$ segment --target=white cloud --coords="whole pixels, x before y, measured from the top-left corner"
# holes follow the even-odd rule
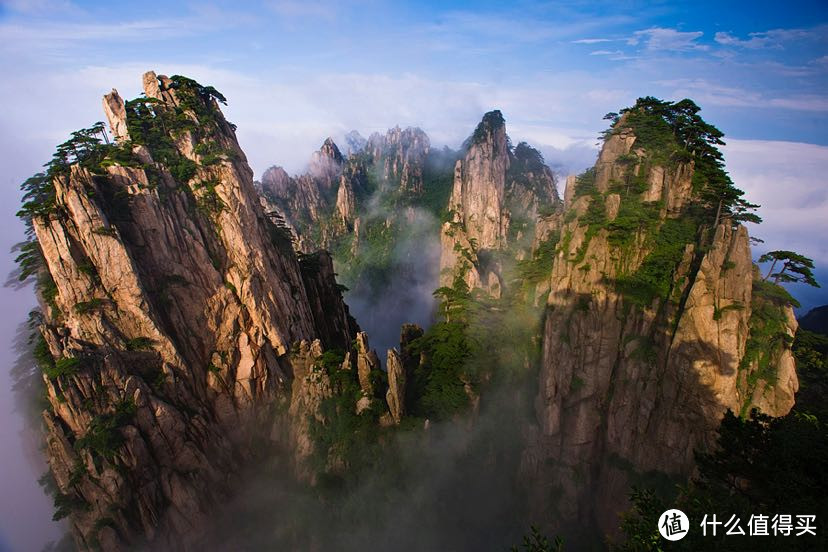
[[[572,44],[585,44],[589,45],[594,44],[608,42],[612,41],[612,39],[602,38],[588,38],[584,39],[572,40]]]
[[[155,38],[161,38],[173,36],[176,31],[180,33],[183,26],[181,20],[138,20],[140,21],[120,22],[109,24],[91,23],[57,22],[30,23],[24,24],[11,22],[0,24],[0,32],[4,37],[4,42],[23,42],[27,44],[60,41],[125,40]]]
[[[771,97],[755,89],[725,86],[702,78],[696,79],[676,79],[656,81],[659,85],[672,88],[671,96],[676,98],[683,97],[691,97],[701,105],[709,105],[739,107],[749,107],[759,109],[775,108],[809,112],[828,112],[828,97],[814,94],[792,94],[782,97]]]
[[[455,11],[446,13],[435,23],[425,27],[425,32],[451,38],[453,44],[457,37],[471,38],[475,43],[496,40],[500,42],[489,46],[501,48],[519,43],[548,42],[554,40],[567,40],[573,37],[592,33],[610,26],[628,22],[630,18],[623,16],[585,17],[559,24],[552,24],[539,18],[522,15],[507,15],[476,10],[478,11]],[[572,43],[589,44],[610,40],[601,38],[574,39]]]
[[[743,40],[739,39],[727,32],[717,32],[714,37],[714,39],[717,43],[728,46],[739,46],[747,48],[761,48],[766,46],[768,41],[766,37],[753,36],[747,40]]]
[[[758,49],[771,47],[780,49],[785,42],[807,38],[813,36],[813,32],[808,30],[800,29],[775,29],[770,31],[749,33],[749,39],[741,39],[728,32],[717,32],[713,39],[718,43],[725,46],[732,46],[750,49]]]
[[[622,88],[606,88],[606,79],[587,73],[540,74],[520,85],[432,78],[414,74],[391,76],[379,73],[306,73],[301,70],[259,75],[202,65],[152,61],[89,66],[60,71],[31,68],[9,73],[0,84],[0,94],[13,108],[0,112],[0,125],[16,129],[17,138],[38,162],[24,164],[0,152],[7,175],[13,167],[15,179],[28,176],[50,157],[53,148],[72,131],[102,119],[101,97],[115,86],[126,99],[139,95],[142,72],[151,69],[161,74],[185,74],[205,84],[213,85],[227,97],[230,104],[223,109],[228,119],[237,124],[240,141],[257,176],[274,162],[293,172],[302,170],[310,155],[327,136],[337,136],[355,128],[365,135],[394,126],[419,126],[427,132],[435,145],[457,147],[470,134],[484,112],[497,108],[503,111],[514,142],[526,140],[536,147],[554,147],[562,151],[579,144],[592,144],[603,125],[600,115],[629,103],[630,93]]]
[[[23,22],[8,20],[0,23],[0,58],[5,57],[4,65],[20,70],[25,68],[26,60],[39,64],[49,61],[59,63],[64,66],[75,66],[78,55],[89,56],[82,50],[90,48],[104,49],[112,43],[120,45],[135,44],[145,45],[155,42],[180,38],[209,30],[210,26],[203,18],[199,18],[117,21],[110,23],[89,23],[73,21],[45,21],[27,20]]]
[[[645,41],[645,46],[647,50],[658,51],[676,51],[705,50],[709,47],[697,43],[697,40],[703,35],[703,31],[695,31],[685,32],[670,28],[654,27],[649,29],[634,32],[632,37],[628,41],[628,45],[638,45],[641,41]]]
[[[823,112],[828,112],[828,97],[821,95],[814,95],[796,94],[783,98],[773,98],[768,100],[768,105],[781,108],[806,111]]]
[[[726,86],[703,78],[680,78],[657,81],[659,85],[674,89],[670,96],[677,97],[691,97],[701,105],[734,106],[744,107],[749,106],[760,107],[763,101],[761,95],[756,91],[742,88]]]
[[[28,15],[54,15],[78,11],[78,8],[70,0],[3,0],[1,3],[3,8],[13,12]]]
[[[760,226],[750,228],[751,233],[765,240],[765,244],[757,248],[758,252],[775,249],[788,249],[797,251],[812,258],[822,267],[828,267],[828,215],[828,146],[789,142],[748,140],[729,140],[723,149],[727,168],[735,184],[744,190],[748,200],[761,205],[759,213],[765,220]]]
[[[616,55],[621,56],[625,53],[620,50],[596,50],[589,53],[589,55],[594,56],[611,56]]]
[[[78,60],[88,57],[94,52],[94,57],[111,57],[115,51],[123,52],[122,47],[132,48],[137,42],[143,47],[165,40],[186,40],[194,35],[204,35],[219,29],[223,31],[244,27],[248,28],[258,21],[250,15],[240,10],[231,11],[209,4],[193,5],[186,15],[174,17],[148,17],[139,19],[119,18],[116,13],[112,19],[93,18],[68,4],[73,16],[69,17],[59,11],[47,11],[48,17],[34,17],[28,13],[15,17],[0,18],[0,54],[4,55],[3,65],[19,67],[25,65],[24,57],[41,64],[45,60],[41,55],[45,52],[63,61],[62,66],[78,66]],[[42,5],[52,5],[47,1]],[[106,51],[110,56],[101,53]]]

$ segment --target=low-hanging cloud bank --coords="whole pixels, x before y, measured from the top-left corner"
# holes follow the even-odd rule
[[[828,146],[790,142],[737,140],[730,139],[723,148],[728,170],[735,184],[744,190],[749,201],[760,204],[759,214],[764,220],[759,226],[751,225],[748,231],[765,242],[753,247],[754,261],[764,252],[779,249],[796,251],[814,260],[817,279],[823,287],[818,289],[803,285],[790,286],[793,295],[804,305],[798,312],[802,313],[816,306],[828,304],[828,242],[825,238],[828,230]]]

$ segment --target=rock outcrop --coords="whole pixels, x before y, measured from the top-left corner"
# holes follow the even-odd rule
[[[303,375],[303,364],[290,357],[293,344],[312,343],[315,348],[349,347],[358,330],[336,284],[330,259],[325,253],[297,258],[288,235],[265,216],[253,187],[252,174],[233,132],[218,108],[219,93],[182,77],[169,78],[149,73],[144,77],[146,99],[125,104],[116,91],[107,95],[103,104],[118,142],[103,161],[78,158],[78,164],[54,169],[54,210],[31,221],[45,261],[44,277],[55,285],[46,302],[41,333],[54,359],[44,378],[50,408],[44,412],[50,466],[79,548],[124,549],[141,543],[184,550],[194,544],[212,506],[230,491],[236,469],[256,452],[253,443],[269,434],[279,404],[288,400],[292,380]],[[273,188],[283,185],[274,173]]]
[[[410,128],[402,129],[396,127],[387,131],[385,135],[375,133],[370,136],[365,147],[365,151],[370,157],[381,186],[416,195],[423,193],[423,171],[427,154],[430,148],[430,142],[428,137],[420,128]]]
[[[405,414],[405,389],[406,379],[405,372],[402,361],[398,352],[393,349],[388,349],[386,367],[387,371],[389,387],[386,396],[386,400],[394,423],[399,424]]]
[[[124,102],[116,90],[112,89],[111,93],[104,96],[103,103],[104,112],[111,125],[111,131],[116,140],[128,139],[128,132],[126,122],[126,114]]]
[[[456,164],[453,190],[449,201],[450,209],[460,220],[467,240],[476,244],[476,249],[500,249],[506,241],[508,221],[505,206],[505,196],[506,176],[511,160],[504,119],[498,110],[486,114],[473,135],[464,159]]]
[[[456,278],[462,278],[470,288],[480,288],[498,297],[502,289],[501,271],[497,256],[512,246],[512,257],[521,255],[525,236],[534,237],[533,227],[540,211],[551,212],[558,208],[560,203],[553,174],[544,163],[541,154],[523,142],[512,152],[501,111],[488,112],[465,145],[466,153],[455,165],[453,186],[449,202],[448,220],[443,224],[441,236],[441,285],[452,286]]]
[[[363,331],[357,334],[356,342],[357,364],[358,378],[361,390],[365,396],[371,397],[375,394],[374,384],[370,375],[380,369],[380,363],[376,351],[369,348],[366,334]]]
[[[359,240],[360,217],[369,207],[370,199],[376,195],[388,194],[406,198],[421,196],[424,192],[424,173],[430,146],[428,136],[421,129],[396,127],[385,134],[373,133],[367,141],[356,133],[351,133],[346,137],[348,156],[343,156],[336,144],[329,137],[312,157],[307,172],[297,177],[291,177],[280,167],[274,166],[265,171],[258,186],[267,210],[278,213],[286,222],[296,239],[298,248],[306,253],[321,248],[330,249],[338,238],[352,236],[356,248]]]
[[[356,130],[352,130],[345,134],[345,140],[346,146],[345,151],[348,156],[362,152],[367,144],[367,140]]]
[[[776,352],[774,378],[760,373],[757,363],[748,356],[755,278],[746,228],[726,219],[713,228],[695,224],[685,207],[698,200],[692,187],[694,162],[671,161],[638,147],[634,129],[622,118],[606,141],[594,169],[566,181],[566,210],[537,231],[556,235],[557,244],[546,287],[538,289],[548,298],[542,334],[543,349],[536,406],[537,426],[530,433],[522,467],[534,508],[540,519],[577,520],[585,526],[596,524],[609,534],[618,529],[618,515],[626,509],[630,483],[656,477],[684,479],[694,470],[694,451],[711,448],[719,423],[727,409],[739,413],[757,407],[774,416],[789,412],[798,383],[789,349]],[[787,312],[787,332],[791,337],[797,327],[788,307],[779,306]]]
[[[331,141],[327,141],[321,150],[314,153],[309,172],[293,179],[282,167],[272,166],[262,174],[261,182],[256,184],[262,204],[266,211],[275,214],[290,231],[298,249],[308,254],[330,243],[329,230],[321,222],[327,220],[330,215],[331,206],[335,200],[337,191],[333,183],[339,176],[341,157],[338,150],[332,153],[335,146]],[[317,229],[317,235],[310,235],[302,230],[313,227]]]

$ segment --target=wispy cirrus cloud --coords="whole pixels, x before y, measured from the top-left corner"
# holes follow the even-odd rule
[[[796,40],[800,40],[813,37],[815,31],[803,29],[774,29],[769,31],[759,32],[753,32],[748,34],[748,38],[742,39],[728,32],[718,32],[714,35],[714,39],[718,44],[726,46],[732,46],[750,49],[775,48],[782,48],[785,43]]]
[[[454,11],[444,14],[437,22],[426,26],[430,31],[443,32],[460,35],[472,35],[482,38],[495,38],[504,39],[510,42],[540,42],[552,40],[567,40],[580,35],[591,34],[616,25],[627,24],[631,21],[630,17],[621,15],[601,16],[571,20],[561,24],[553,25],[544,20],[519,14],[499,14],[465,11]],[[584,39],[569,40],[573,43],[588,44],[613,40],[606,38],[588,38]]]
[[[766,60],[756,65],[756,70],[764,72],[770,75],[779,75],[783,77],[797,77],[797,78],[818,76],[825,71],[824,68],[820,67],[818,62],[812,62],[802,65],[793,65],[771,60]]]
[[[628,39],[627,44],[635,46],[643,42],[646,49],[653,51],[676,51],[707,50],[708,46],[700,44],[696,41],[705,34],[701,31],[680,31],[672,28],[654,27],[645,30],[635,31],[630,39]]]
[[[828,112],[828,97],[823,95],[809,94],[797,94],[782,98],[771,98],[767,101],[769,106],[779,108],[796,110],[818,112]]]
[[[677,79],[656,81],[657,84],[672,90],[671,95],[675,97],[692,97],[699,103],[703,105],[709,105],[735,107],[748,107],[762,109],[775,108],[811,112],[828,112],[828,97],[816,94],[793,93],[783,96],[774,96],[749,88],[722,85],[703,78],[695,79]]]
[[[40,55],[45,54],[54,59],[70,60],[74,63],[79,58],[85,58],[84,49],[99,56],[108,51],[134,50],[135,44],[140,43],[143,48],[165,41],[175,41],[208,34],[221,30],[232,31],[242,27],[251,28],[257,20],[243,10],[229,10],[213,5],[198,5],[180,14],[168,14],[154,18],[144,16],[101,18],[75,8],[70,15],[61,16],[60,12],[49,13],[49,17],[28,17],[17,13],[0,17],[0,54],[8,55],[8,63],[28,58],[41,62],[47,60]]]
[[[141,20],[122,22],[116,22],[109,24],[74,22],[55,22],[29,23],[25,24],[14,22],[0,23],[0,33],[4,38],[4,43],[24,43],[28,45],[36,42],[47,43],[56,41],[67,42],[99,41],[114,40],[148,40],[171,37],[178,33],[186,33],[189,25],[183,25],[184,21],[177,19],[165,20]]]
[[[7,12],[29,15],[55,15],[81,11],[74,3],[69,0],[3,0],[0,4],[0,13]]]
[[[603,38],[585,38],[571,41],[571,43],[576,44],[584,44],[588,45],[601,43],[610,42],[615,39]]]

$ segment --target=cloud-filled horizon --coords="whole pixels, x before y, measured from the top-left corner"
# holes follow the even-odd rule
[[[560,177],[583,170],[595,161],[604,114],[632,104],[638,96],[651,95],[674,101],[688,96],[701,106],[704,118],[725,132],[727,168],[735,182],[760,209],[765,222],[749,231],[766,241],[753,254],[773,248],[793,249],[815,259],[820,280],[828,287],[828,185],[828,8],[823,1],[753,2],[749,7],[703,1],[679,5],[673,2],[391,2],[379,0],[267,0],[259,2],[212,1],[197,3],[47,0],[5,0],[0,3],[0,93],[5,107],[0,112],[0,154],[4,170],[0,210],[2,270],[13,269],[12,245],[22,239],[22,227],[16,219],[20,182],[38,170],[72,131],[104,119],[100,97],[114,87],[126,98],[138,96],[143,71],[186,75],[220,90],[229,99],[224,114],[238,126],[238,137],[256,176],[275,163],[297,174],[328,135],[338,139],[354,128],[365,136],[397,125],[422,127],[436,147],[458,147],[487,110],[502,109],[513,143],[523,140],[538,148]],[[56,534],[46,499],[32,499],[22,510],[5,499],[0,506],[0,548],[35,549]],[[6,446],[2,489],[20,489],[24,483],[37,490],[25,457]],[[32,302],[31,294],[2,289],[8,320],[0,337],[10,344],[17,323],[24,321]],[[10,420],[11,401],[4,392],[0,406],[0,427],[13,443],[20,420]],[[826,290],[794,289],[806,307],[828,303]],[[15,521],[23,513],[40,518],[44,532],[34,534]],[[12,486],[8,477],[29,478]],[[10,387],[4,374],[0,388]]]

